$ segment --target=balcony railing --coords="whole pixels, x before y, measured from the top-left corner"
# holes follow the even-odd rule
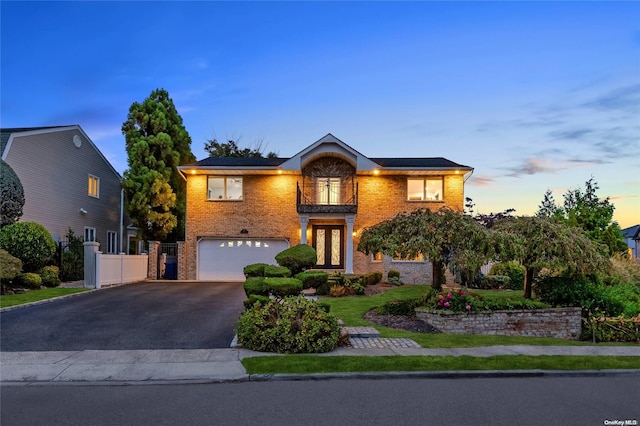
[[[352,181],[345,185],[343,181],[336,187],[330,187],[327,184],[327,192],[320,191],[317,183],[305,185],[303,180],[303,184],[297,183],[297,213],[357,213],[358,197],[358,184]],[[335,191],[331,196],[330,191]]]

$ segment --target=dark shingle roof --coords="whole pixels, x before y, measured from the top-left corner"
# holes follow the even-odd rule
[[[441,157],[435,157],[431,158],[368,158],[377,163],[382,167],[387,168],[435,168],[433,169],[442,168],[470,168],[467,166],[461,165]]]
[[[287,160],[287,158],[256,158],[234,157],[208,157],[191,165],[202,167],[277,167]]]

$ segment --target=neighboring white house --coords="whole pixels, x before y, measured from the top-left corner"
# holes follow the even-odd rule
[[[102,253],[137,252],[128,249],[130,238],[135,237],[135,232],[122,227],[121,177],[79,125],[0,129],[0,157],[11,166],[22,183],[25,199],[21,221],[31,221],[39,223],[45,227],[56,241],[64,240],[69,228],[86,241],[99,241]]]

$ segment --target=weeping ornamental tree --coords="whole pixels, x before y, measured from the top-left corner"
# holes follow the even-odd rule
[[[167,90],[157,88],[142,104],[135,102],[131,105],[127,119],[122,126],[122,131],[125,136],[129,170],[124,171],[123,186],[127,202],[127,211],[135,226],[141,229],[142,237],[146,239],[174,241],[184,239],[184,226],[186,211],[186,184],[177,171],[177,166],[194,162],[195,158],[190,149],[191,140]]]
[[[513,235],[520,239],[521,249],[520,255],[511,258],[518,261],[525,267],[524,298],[532,298],[532,283],[543,268],[547,268],[564,271],[574,275],[586,275],[606,270],[608,266],[608,261],[601,253],[600,249],[580,228],[569,226],[559,220],[540,216],[528,217],[523,216],[501,220],[493,228]]]
[[[421,255],[429,259],[433,266],[433,286],[439,289],[444,281],[446,267],[455,272],[460,272],[463,282],[470,283],[480,271],[481,266],[490,260],[500,257],[516,257],[519,246],[519,237],[501,232],[489,230],[478,224],[471,218],[446,208],[434,212],[424,208],[408,213],[402,213],[391,219],[364,230],[359,241],[358,250],[366,254],[378,252],[391,256],[410,257]]]

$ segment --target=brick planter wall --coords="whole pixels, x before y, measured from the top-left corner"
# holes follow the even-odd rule
[[[445,312],[436,312],[422,308],[416,308],[416,316],[444,333],[524,336],[535,337],[548,337],[570,339],[578,339],[581,332],[581,308],[571,308],[538,309],[532,310],[511,310],[464,314]]]

